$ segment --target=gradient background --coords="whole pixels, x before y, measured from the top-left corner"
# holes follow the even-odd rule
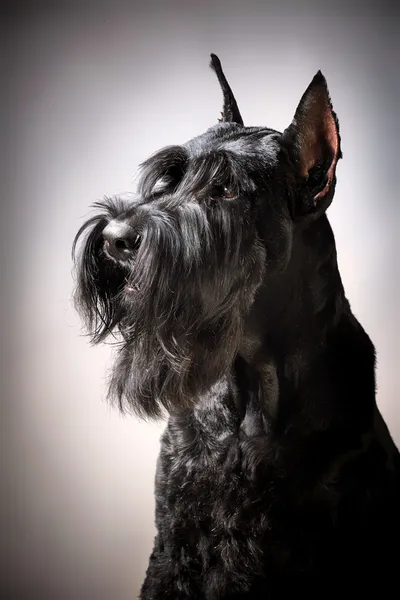
[[[3,258],[1,285],[3,419],[1,435],[4,497],[1,505],[3,526],[2,597],[12,599],[69,600],[125,600],[137,598],[153,540],[153,476],[162,426],[121,417],[104,403],[106,370],[110,363],[110,347],[90,348],[70,303],[72,285],[70,251],[72,239],[94,201],[105,195],[132,191],[137,164],[162,145],[184,142],[217,121],[222,95],[208,65],[210,51],[219,54],[247,125],[268,125],[281,130],[288,125],[303,91],[319,67],[326,75],[341,126],[344,159],[339,164],[336,197],[329,214],[336,235],[341,273],[354,311],[376,344],[378,355],[378,402],[396,440],[400,444],[399,392],[398,249],[399,205],[399,20],[395,3],[343,2],[225,2],[201,0],[198,7],[182,1],[149,2],[138,3],[17,3],[2,18],[1,169],[2,220],[0,241]]]

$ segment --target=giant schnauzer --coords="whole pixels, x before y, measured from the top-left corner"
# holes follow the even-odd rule
[[[211,54],[211,62],[225,97],[220,122],[185,144],[166,147],[144,161],[136,197],[128,203],[116,198],[95,204],[99,212],[82,226],[74,242],[77,270],[76,303],[95,344],[114,334],[120,343],[110,383],[110,397],[117,400],[122,410],[131,410],[142,417],[158,417],[167,411],[169,420],[162,442],[155,483],[157,533],[141,595],[142,600],[207,600],[317,598],[393,597],[399,589],[400,499],[400,456],[377,407],[375,395],[375,354],[372,342],[352,312],[339,275],[334,237],[325,213],[334,196],[337,164],[342,155],[337,116],[332,107],[325,78],[319,71],[302,97],[290,126],[282,133],[266,127],[245,127],[233,94],[217,57]],[[84,234],[79,253],[75,249]]]

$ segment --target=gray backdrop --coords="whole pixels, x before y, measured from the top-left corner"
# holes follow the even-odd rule
[[[336,236],[341,272],[353,310],[375,342],[378,353],[378,401],[396,439],[400,443],[399,395],[398,258],[399,133],[398,20],[394,3],[284,2],[202,0],[197,5],[180,0],[138,3],[14,3],[2,20],[1,168],[2,330],[2,436],[4,549],[8,559],[3,563],[4,597],[49,600],[128,600],[138,597],[153,539],[153,479],[161,426],[121,417],[104,402],[106,369],[110,362],[110,347],[90,349],[70,304],[72,287],[70,249],[75,232],[89,212],[89,204],[105,195],[132,191],[138,163],[160,146],[185,141],[214,123],[219,115],[222,94],[208,65],[210,51],[220,55],[246,123],[282,129],[289,124],[302,93],[319,67],[326,75],[341,126],[344,160],[339,162],[336,198],[329,212]]]

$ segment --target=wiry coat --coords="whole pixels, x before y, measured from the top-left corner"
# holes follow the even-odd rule
[[[212,61],[224,93],[223,122],[184,145],[165,148],[145,162],[137,199],[130,206],[113,199],[98,205],[103,212],[85,224],[76,237],[88,232],[78,260],[77,305],[97,343],[116,329],[122,338],[110,385],[110,396],[118,399],[120,406],[152,418],[167,409],[171,415],[162,441],[156,476],[156,540],[141,595],[142,600],[210,600],[316,598],[358,598],[380,593],[382,598],[396,596],[400,530],[400,458],[375,401],[375,351],[369,338],[352,313],[338,271],[334,238],[325,213],[334,196],[336,163],[341,156],[339,130],[323,76],[319,72],[301,100],[293,122],[283,134],[267,128],[245,126],[216,56]]]

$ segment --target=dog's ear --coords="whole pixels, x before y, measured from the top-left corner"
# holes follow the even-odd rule
[[[216,74],[222,90],[224,99],[223,110],[221,114],[220,122],[229,122],[236,123],[243,126],[243,121],[238,108],[235,98],[231,89],[223,72],[220,60],[215,54],[211,54],[211,60],[210,65]]]
[[[282,139],[289,152],[295,171],[296,178],[301,186],[302,197],[306,200],[307,207],[302,207],[302,211],[317,210],[331,201],[333,195],[328,192],[334,188],[336,164],[342,156],[340,145],[340,139],[338,121],[332,106],[326,80],[320,70],[315,76],[301,99],[292,122],[288,128],[284,131]]]

